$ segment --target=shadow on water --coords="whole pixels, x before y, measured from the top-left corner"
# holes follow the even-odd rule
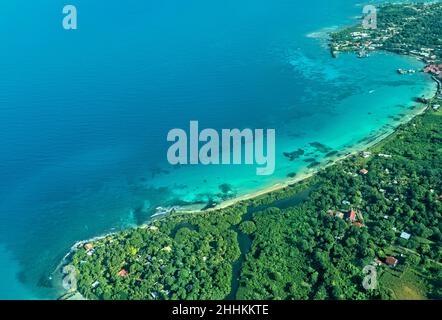
[[[248,207],[247,212],[243,216],[240,224],[231,227],[231,229],[237,232],[239,245],[241,253],[240,257],[233,263],[231,291],[226,298],[228,300],[234,300],[236,297],[238,289],[239,289],[241,268],[251,247],[253,240],[250,236],[240,231],[238,226],[243,222],[252,220],[255,213],[264,211],[270,208],[278,208],[282,210],[298,205],[307,199],[314,188],[309,188],[303,191],[302,191],[291,197],[284,199],[275,201],[269,204],[253,207]]]

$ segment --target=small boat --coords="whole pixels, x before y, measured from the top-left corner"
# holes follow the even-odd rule
[[[409,74],[413,74],[417,71],[416,70],[412,69],[407,70],[403,69],[398,69],[397,72],[402,75]]]

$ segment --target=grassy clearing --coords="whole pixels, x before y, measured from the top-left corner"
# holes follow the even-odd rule
[[[407,268],[403,273],[399,274],[390,270],[386,270],[381,277],[380,281],[380,285],[390,293],[393,299],[398,300],[423,300],[427,299],[425,293],[427,290],[421,278],[411,269]]]

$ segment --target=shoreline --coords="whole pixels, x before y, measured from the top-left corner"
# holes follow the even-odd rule
[[[318,168],[310,169],[305,168],[300,170],[297,177],[293,179],[288,178],[270,186],[261,188],[255,192],[250,193],[226,200],[214,207],[206,210],[203,212],[209,212],[227,208],[240,202],[250,200],[288,187],[306,180],[316,174],[320,171],[336,163],[356,154],[364,151],[379,143],[393,134],[394,134],[399,126],[406,124],[416,117],[422,114],[427,110],[428,106],[424,104],[422,107],[417,108],[403,115],[400,120],[394,123],[392,128],[385,130],[385,132],[380,132],[384,129],[381,128],[375,137],[367,142],[363,142],[357,143],[349,148],[345,148],[339,152],[345,154],[329,158],[326,164],[322,164],[317,167]],[[432,84],[436,83],[436,88],[430,93],[428,93],[429,97],[425,97],[428,101],[436,98],[440,95],[442,95],[442,82],[434,76],[431,76]],[[417,60],[423,62],[420,57],[409,54],[399,54],[401,56]],[[397,54],[392,52],[381,50],[376,51],[379,52],[383,52],[391,54]],[[422,102],[416,102],[416,104],[423,104]],[[195,212],[203,211],[204,210],[196,210]],[[364,140],[370,137],[368,135]]]
[[[268,194],[277,191],[279,191],[290,186],[304,181],[310,178],[322,170],[334,165],[338,162],[364,151],[372,147],[386,139],[390,136],[395,133],[398,127],[409,122],[416,117],[424,113],[429,107],[425,106],[410,114],[402,116],[404,117],[395,125],[395,127],[383,133],[381,133],[373,139],[365,143],[363,142],[355,145],[347,149],[341,150],[344,154],[328,160],[326,164],[323,164],[314,169],[302,169],[296,178],[283,180],[271,186],[262,188],[254,192],[223,201],[218,205],[212,208],[205,210],[198,210],[194,212],[211,212],[227,208],[243,201],[251,200]],[[437,96],[438,92],[430,98],[431,99]]]
[[[304,168],[300,170],[295,178],[290,178],[282,179],[278,182],[271,185],[258,188],[253,192],[242,195],[223,201],[214,207],[207,209],[188,210],[184,209],[175,211],[175,213],[182,214],[194,214],[215,212],[238,204],[242,202],[258,198],[302,182],[312,177],[319,172],[341,161],[371,148],[385,140],[395,133],[400,126],[408,123],[416,117],[424,113],[429,109],[428,105],[420,102],[415,102],[418,106],[409,112],[401,116],[401,119],[383,127],[373,136],[369,135],[359,142],[348,148],[344,148],[336,155],[327,159],[316,168]],[[167,218],[170,213],[166,213],[159,216],[152,216],[146,222],[141,225],[110,232],[84,240],[80,240],[73,244],[69,250],[52,273],[54,280],[60,278],[61,281],[66,275],[62,273],[63,267],[70,263],[69,257],[81,246],[116,234],[125,230],[145,228],[150,226],[152,222]],[[86,300],[78,290],[62,290],[58,299],[75,300]],[[431,89],[432,92],[430,96],[424,98],[431,100],[442,94],[442,84],[440,80],[432,76],[431,84],[436,83],[436,90]],[[420,57],[415,56],[411,54],[400,54],[398,55],[415,59],[422,61]],[[394,54],[399,54],[390,51],[379,50],[378,52],[385,52]],[[60,284],[55,288],[63,288]]]
[[[424,105],[415,109],[402,117],[402,119],[396,122],[393,127],[378,134],[372,139],[358,143],[347,149],[342,150],[343,154],[335,156],[316,168],[304,169],[299,172],[297,178],[288,178],[270,186],[261,188],[254,192],[242,195],[222,202],[215,207],[204,210],[179,210],[174,212],[180,214],[197,214],[215,212],[235,205],[241,202],[258,198],[302,182],[312,177],[319,172],[339,162],[364,151],[380,143],[395,133],[400,126],[408,123],[416,117],[424,113],[429,109],[428,105]],[[55,280],[58,276],[61,280],[65,277],[62,273],[62,268],[70,263],[69,258],[79,247],[87,243],[97,241],[116,234],[123,230],[109,232],[84,240],[77,241],[63,258],[52,274]],[[87,300],[78,290],[62,290],[58,299],[77,300]],[[124,229],[125,230],[142,228],[146,228],[150,226],[152,222],[167,218],[170,214],[163,214],[162,216],[150,217],[149,221],[138,226]],[[440,93],[440,84],[436,81],[438,85],[436,90],[428,99],[435,99]]]

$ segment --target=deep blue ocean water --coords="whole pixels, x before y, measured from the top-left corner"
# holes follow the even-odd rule
[[[434,86],[426,75],[398,76],[396,68],[419,68],[421,63],[408,58],[379,53],[367,59],[358,59],[352,54],[332,59],[322,37],[324,31],[352,23],[362,10],[359,1],[218,0],[108,1],[72,0],[78,9],[78,31],[65,31],[61,24],[64,1],[38,2],[15,0],[0,4],[0,234],[0,298],[55,298],[56,294],[49,277],[60,260],[76,241],[145,222],[157,206],[181,201],[206,202],[215,197],[221,184],[228,183],[238,196],[285,179],[287,174],[300,171],[309,164],[301,160],[289,162],[281,153],[302,148],[320,160],[322,156],[309,147],[311,142],[320,142],[335,150],[348,149],[367,137],[391,130],[395,122],[391,117],[410,113],[414,97],[430,93]],[[277,132],[277,169],[274,176],[258,177],[250,167],[189,167],[174,169],[166,164],[167,132],[173,128],[187,128],[189,120],[199,120],[201,127],[224,128],[275,128]]]

